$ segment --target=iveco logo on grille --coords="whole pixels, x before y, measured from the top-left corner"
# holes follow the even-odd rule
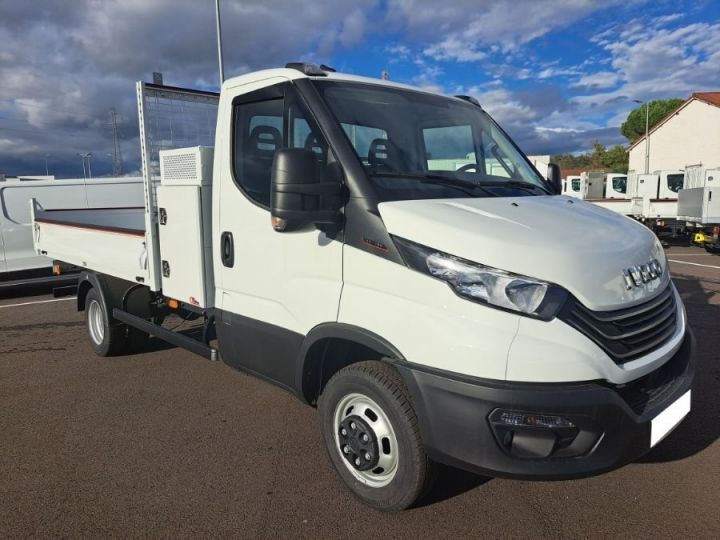
[[[623,276],[627,290],[641,286],[646,283],[659,278],[662,274],[663,270],[661,264],[655,259],[653,259],[645,264],[631,267],[623,270]]]

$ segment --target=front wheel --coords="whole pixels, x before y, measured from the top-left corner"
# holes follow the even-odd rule
[[[370,361],[350,365],[336,373],[326,385],[318,403],[323,438],[330,458],[336,470],[350,490],[365,503],[380,510],[392,511],[405,509],[417,501],[429,488],[433,478],[432,463],[425,453],[419,431],[417,418],[402,378],[392,366],[380,362]]]

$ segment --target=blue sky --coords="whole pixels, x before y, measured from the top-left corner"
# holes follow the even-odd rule
[[[328,63],[339,70],[376,77],[386,68],[391,79],[448,93],[473,94],[528,153],[553,154],[588,150],[596,140],[609,145],[626,143],[618,128],[634,105],[631,100],[689,96],[694,91],[720,90],[720,1],[609,0],[490,0],[316,0],[312,3],[283,0],[222,0],[227,75],[231,76],[300,59]],[[150,80],[152,71],[163,71],[166,84],[215,89],[217,78],[213,0],[78,0],[69,4],[58,0],[15,1],[0,0],[0,81],[0,171],[9,174],[44,173],[46,155],[52,172],[64,177],[83,174],[77,152],[94,152],[93,168],[99,175],[110,171],[111,133],[108,124],[109,107],[119,110],[126,172],[137,167],[137,131],[133,81]]]

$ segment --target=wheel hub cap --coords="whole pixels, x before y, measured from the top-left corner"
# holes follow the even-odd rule
[[[378,464],[379,450],[376,435],[370,426],[361,417],[353,415],[346,418],[341,422],[338,435],[343,456],[350,464],[355,469],[359,471],[366,471],[374,468]]]

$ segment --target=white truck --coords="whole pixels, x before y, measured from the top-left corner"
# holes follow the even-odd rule
[[[559,168],[549,166],[549,179],[543,179],[493,119],[472,98],[444,96],[393,82],[339,74],[324,66],[289,64],[286,68],[261,71],[226,80],[220,94],[214,149],[199,147],[160,153],[160,186],[146,173],[146,206],[143,211],[47,212],[33,206],[37,252],[87,268],[78,287],[77,308],[85,311],[90,345],[101,356],[123,353],[135,332],[145,332],[273,382],[318,409],[321,431],[331,463],[348,488],[365,503],[385,511],[410,507],[429,487],[437,461],[487,475],[533,479],[577,478],[609,471],[641,456],[672,431],[690,410],[694,368],[692,336],[661,245],[646,227],[594,205],[559,194]],[[158,325],[159,319],[172,312],[202,316],[205,337],[196,340]],[[465,158],[472,150],[477,159],[461,167],[433,165],[428,156]],[[584,230],[587,235],[558,235],[557,230]],[[494,163],[500,163],[504,174],[488,174]]]
[[[631,195],[632,203],[632,215],[637,219],[645,223],[656,232],[676,225],[677,221],[678,194],[684,185],[685,172],[681,170],[663,170],[648,174],[638,174],[631,172],[628,176],[628,190]]]
[[[34,197],[44,208],[80,208],[143,207],[143,182],[141,177],[128,177],[85,179],[36,179],[32,177],[12,178],[0,176],[0,290],[14,287],[51,281],[56,285],[73,281],[78,276],[66,275],[53,276],[52,260],[37,254],[33,246],[31,217],[28,201]]]
[[[695,233],[700,233],[703,245],[708,252],[720,253],[720,168],[706,168],[701,165],[686,166],[686,186],[678,193],[678,214],[677,219],[685,221],[689,229]]]

